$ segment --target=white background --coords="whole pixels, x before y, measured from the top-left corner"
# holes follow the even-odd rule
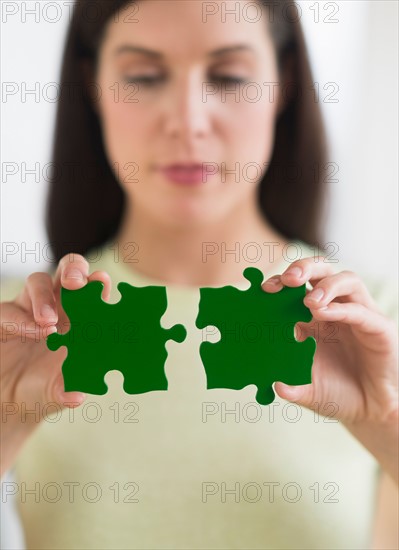
[[[398,40],[398,3],[394,0],[346,0],[335,2],[300,1],[304,30],[309,49],[315,81],[319,83],[322,100],[326,94],[322,89],[329,81],[339,85],[338,103],[321,103],[328,128],[332,160],[339,165],[339,181],[329,186],[331,197],[329,215],[326,221],[326,239],[339,245],[338,257],[363,274],[394,277],[398,274],[397,236],[398,172],[397,154],[398,148],[398,75],[397,62]],[[1,264],[3,277],[22,276],[49,266],[45,260],[38,264],[34,254],[24,256],[21,242],[30,250],[47,242],[43,220],[44,204],[47,185],[42,176],[37,182],[34,174],[27,174],[25,182],[21,181],[21,163],[31,170],[37,162],[42,169],[50,160],[52,136],[56,104],[28,94],[23,103],[22,85],[32,90],[38,82],[42,93],[45,83],[58,82],[63,43],[72,5],[71,1],[58,0],[58,5],[63,7],[58,22],[52,23],[57,14],[53,1],[29,2],[2,2],[2,47],[1,62],[3,89],[6,83],[16,82],[18,93],[2,98],[2,180],[1,187],[2,209],[1,235],[3,252],[8,243],[16,242],[20,252],[12,256],[3,254]],[[11,178],[4,173],[5,163],[17,163],[19,172]],[[27,15],[23,23],[22,4],[37,15]],[[14,15],[5,15],[12,5],[19,11]],[[329,13],[338,23],[326,23]],[[319,22],[315,22],[315,8],[319,9]]]

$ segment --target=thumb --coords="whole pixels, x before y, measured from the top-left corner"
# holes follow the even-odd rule
[[[296,386],[292,385],[288,385],[282,382],[275,382],[274,388],[278,395],[285,400],[294,402],[299,405],[303,406],[310,409],[314,401],[314,388],[313,384],[300,385]]]
[[[46,398],[47,402],[55,402],[63,408],[74,408],[82,405],[85,400],[87,396],[85,393],[76,391],[70,392],[64,392],[64,382],[63,377],[60,372],[49,384],[49,385],[46,389]]]

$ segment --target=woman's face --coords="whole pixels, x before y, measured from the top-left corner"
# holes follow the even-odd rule
[[[236,16],[224,13],[238,5],[236,1],[209,2],[170,0],[143,0],[123,10],[109,22],[99,53],[97,80],[101,93],[98,106],[108,158],[134,209],[140,209],[145,215],[174,227],[186,227],[220,221],[252,200],[272,152],[275,119],[278,108],[277,93],[278,74],[274,49],[268,30],[266,16],[246,9],[247,2],[239,2],[240,8]],[[198,183],[180,171],[167,174],[162,169],[177,164],[200,164],[206,172]]]

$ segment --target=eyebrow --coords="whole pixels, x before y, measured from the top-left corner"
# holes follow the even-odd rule
[[[115,52],[115,56],[128,52],[129,53],[137,53],[145,55],[153,58],[160,59],[164,56],[162,53],[152,50],[138,46],[132,45],[121,45]],[[247,51],[254,52],[253,48],[245,44],[236,44],[238,45],[227,46],[208,53],[207,56],[212,58],[224,55],[224,54],[239,51]]]

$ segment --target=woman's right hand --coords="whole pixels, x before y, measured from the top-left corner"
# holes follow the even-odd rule
[[[12,465],[19,450],[27,438],[44,417],[47,409],[49,413],[54,412],[54,407],[77,407],[85,401],[85,394],[78,392],[63,392],[62,364],[67,355],[67,350],[64,346],[55,352],[48,350],[46,343],[47,336],[53,332],[68,332],[69,322],[60,302],[60,286],[71,290],[80,289],[92,280],[102,281],[104,285],[102,297],[105,301],[109,300],[111,289],[111,279],[105,271],[97,271],[89,275],[89,264],[83,256],[71,253],[61,259],[53,277],[47,272],[37,272],[28,276],[21,292],[14,300],[1,303],[1,353],[0,380],[2,409],[1,428],[1,476]]]

